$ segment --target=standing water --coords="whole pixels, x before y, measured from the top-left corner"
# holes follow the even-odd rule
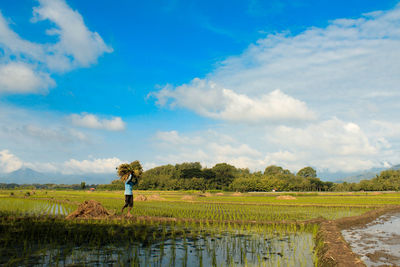
[[[385,265],[396,266],[400,266],[400,213],[395,214],[387,214],[381,216],[374,221],[362,227],[352,228],[347,230],[343,230],[342,234],[345,239],[350,245],[353,251],[360,256],[360,257],[368,267]]]
[[[41,200],[37,200],[14,198],[2,198],[0,202],[0,211],[6,211],[18,214],[43,215],[68,215],[76,206],[71,205],[56,203],[51,201]]]
[[[197,237],[176,237],[149,243],[111,244],[99,248],[83,246],[71,248],[42,250],[42,254],[35,254],[36,262],[30,262],[34,265],[43,266],[57,259],[57,263],[61,265],[81,265],[98,266],[102,265],[123,266],[129,265],[134,266],[288,266],[299,267],[314,266],[314,256],[313,252],[314,244],[312,233],[301,232],[289,234],[266,235],[250,234],[238,234],[225,232],[215,235],[201,235]],[[67,250],[67,254],[62,253]]]

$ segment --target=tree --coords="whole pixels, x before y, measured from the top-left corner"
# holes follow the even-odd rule
[[[83,180],[81,183],[81,189],[84,190],[86,186],[85,182]]]
[[[206,168],[202,170],[202,177],[208,182],[214,180],[216,175],[215,172],[214,173],[212,169],[210,169]]]
[[[190,179],[196,177],[202,177],[202,173],[201,169],[195,168],[191,168],[189,169],[183,169],[181,172],[181,178],[186,179]]]
[[[316,178],[317,176],[316,170],[311,167],[305,167],[303,168],[297,172],[297,176],[303,177],[306,178],[310,177],[312,178]]]
[[[174,178],[178,179],[183,178],[192,178],[196,176],[188,177],[182,177],[186,175],[190,175],[190,173],[190,172],[195,173],[197,168],[198,171],[201,171],[202,166],[201,166],[200,162],[183,162],[185,163],[177,164],[175,166]],[[184,170],[186,173],[184,174],[183,175]],[[188,171],[189,173],[187,173]]]
[[[212,169],[212,170],[215,174],[214,183],[215,184],[217,189],[221,189],[230,185],[230,184],[233,180],[237,171],[237,169],[233,166],[226,163],[220,163],[215,165]]]
[[[279,166],[273,165],[271,165],[265,168],[264,175],[270,175],[285,174],[291,174],[291,172],[290,171]]]
[[[140,178],[141,178],[143,171],[143,169],[139,161],[137,160],[127,164],[129,163],[124,163],[119,165],[117,168],[117,173],[121,180],[121,181],[125,182],[129,177],[130,176],[132,176],[133,179],[134,177],[137,183]]]

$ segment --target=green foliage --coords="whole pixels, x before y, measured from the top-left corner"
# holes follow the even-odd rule
[[[279,166],[273,165],[267,166],[264,172],[265,175],[271,175],[284,174],[288,174],[292,173],[290,171]]]
[[[305,178],[300,176],[296,176],[283,168],[276,166],[270,166],[266,168],[265,175],[258,172],[237,178],[230,184],[229,189],[232,191],[248,192],[253,191],[272,191],[273,189],[277,191],[331,191],[334,183],[328,182],[322,182],[319,178],[313,177],[309,177]]]
[[[332,190],[333,183],[323,182],[314,176],[315,170],[309,167],[304,168],[298,172],[305,176],[293,175],[290,171],[275,165],[268,166],[263,173],[259,171],[252,173],[247,169],[239,169],[227,163],[219,163],[211,168],[203,168],[199,162],[187,162],[182,164],[157,166],[144,172],[137,188],[143,190],[225,190],[245,192],[252,191],[270,191],[274,189],[278,191],[328,191]],[[123,165],[124,169],[129,167]]]
[[[215,177],[216,179],[216,173],[211,169],[203,168],[199,162],[187,162],[182,164],[157,166],[144,172],[141,181],[139,182],[138,189],[145,190],[157,189],[172,190],[205,190],[209,188],[215,188],[210,184],[216,184]]]
[[[111,183],[111,184],[98,185],[97,189],[100,190],[112,190],[110,191],[117,190],[124,190],[125,187],[124,182],[123,182],[120,180],[113,180]]]
[[[86,186],[86,183],[85,182],[81,182],[81,189],[84,190]]]
[[[230,185],[234,179],[237,172],[237,169],[233,166],[226,163],[220,163],[215,165],[211,170],[215,173],[215,177],[212,182],[216,189],[221,189]]]
[[[400,191],[400,170],[385,170],[378,175],[374,178],[370,180],[363,180],[358,183],[346,183],[346,182],[339,184],[334,184],[334,190],[337,191]]]
[[[173,165],[166,165],[160,166],[147,170],[141,175],[142,169],[139,162],[135,161],[130,164],[121,164],[118,168],[118,173],[122,181],[128,178],[129,174],[133,173],[134,177],[142,177],[138,182],[137,188],[142,190],[226,190],[244,192],[257,191],[262,192],[275,190],[278,191],[386,191],[391,190],[395,191],[400,190],[400,171],[392,170],[383,171],[382,173],[372,180],[364,180],[359,183],[347,183],[337,184],[330,182],[324,182],[317,178],[316,170],[308,166],[299,170],[296,175],[285,169],[279,166],[273,165],[267,166],[263,174],[261,171],[251,173],[248,169],[239,169],[226,163],[219,163],[211,168],[203,168],[199,162],[189,162]],[[121,187],[114,186],[105,186],[104,189],[113,190],[117,188],[123,189],[121,183]],[[140,176],[131,171],[135,169],[140,170]]]
[[[316,170],[311,167],[305,167],[303,168],[297,172],[297,176],[303,177],[308,178],[306,177],[310,177],[314,178],[317,177],[317,173]]]

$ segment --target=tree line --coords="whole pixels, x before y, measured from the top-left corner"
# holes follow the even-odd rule
[[[358,183],[348,183],[346,182],[338,184],[335,184],[335,190],[338,191],[400,191],[400,170],[384,170],[378,175],[374,178],[369,180],[362,180]]]
[[[341,183],[325,182],[318,178],[316,170],[308,166],[301,169],[296,173],[292,173],[290,170],[274,165],[266,167],[264,171],[250,172],[249,168],[236,168],[235,166],[225,163],[219,163],[211,168],[204,167],[198,162],[189,162],[173,165],[169,164],[156,167],[143,172],[139,161],[131,162],[135,168],[139,168],[140,176],[136,175],[137,181],[134,189],[145,190],[217,190],[247,192],[254,191],[266,192],[271,191],[396,191],[400,190],[400,170],[389,170],[383,171],[373,179],[369,180],[363,180],[358,183]],[[97,189],[120,190],[124,189],[123,179],[114,181],[109,185],[99,185]],[[130,171],[121,172],[119,169],[118,173],[121,178]]]
[[[286,169],[273,165],[269,166],[262,172],[251,172],[246,168],[236,168],[235,166],[225,163],[219,163],[211,168],[204,167],[198,162],[188,162],[174,165],[170,164],[156,167],[143,172],[134,189],[145,190],[218,190],[246,192],[253,191],[331,191],[334,185],[332,182],[324,182],[319,179],[315,170],[311,167],[306,167],[300,170],[295,174]],[[121,190],[125,187],[122,180],[114,180],[110,185],[99,185],[97,189]],[[119,172],[121,178],[123,174]]]
[[[279,166],[273,165],[266,167],[264,171],[251,172],[246,168],[236,168],[235,166],[225,163],[219,163],[211,168],[204,167],[198,162],[189,162],[172,165],[170,164],[156,167],[143,172],[139,161],[135,161],[129,164],[121,164],[117,170],[117,174],[121,179],[114,180],[110,184],[88,185],[84,183],[71,185],[45,184],[28,184],[24,185],[12,184],[0,184],[0,189],[65,189],[80,190],[93,187],[99,190],[124,190],[124,180],[126,180],[129,174],[134,176],[136,182],[135,189],[144,190],[217,190],[247,192],[254,191],[266,192],[271,191],[400,191],[400,170],[385,170],[371,180],[363,180],[358,183],[337,183],[321,181],[317,176],[317,172],[311,167],[304,167],[295,174],[290,171]]]

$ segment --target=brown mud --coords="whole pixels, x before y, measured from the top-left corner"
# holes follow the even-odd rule
[[[348,243],[344,239],[340,231],[352,227],[366,224],[373,221],[380,216],[387,213],[392,212],[400,211],[400,206],[390,206],[388,207],[382,208],[370,211],[358,216],[347,217],[331,221],[324,221],[321,223],[321,227],[317,235],[317,250],[319,261],[318,266],[328,267],[333,266],[343,267],[362,266],[366,266],[360,259],[351,249]]]
[[[392,255],[389,255],[389,254],[382,251],[374,251],[376,252],[367,254],[368,258],[375,262],[379,261],[382,259],[386,259],[386,261],[390,262],[397,261],[397,263],[400,259],[399,257],[396,257]],[[386,265],[389,266],[394,267],[398,265]]]
[[[320,244],[317,251],[318,256],[319,260],[318,262],[318,266],[328,267],[335,266],[341,267],[354,266],[366,266],[351,249],[349,245],[345,242],[335,221],[325,221],[321,223],[321,227],[317,235],[317,244]]]

